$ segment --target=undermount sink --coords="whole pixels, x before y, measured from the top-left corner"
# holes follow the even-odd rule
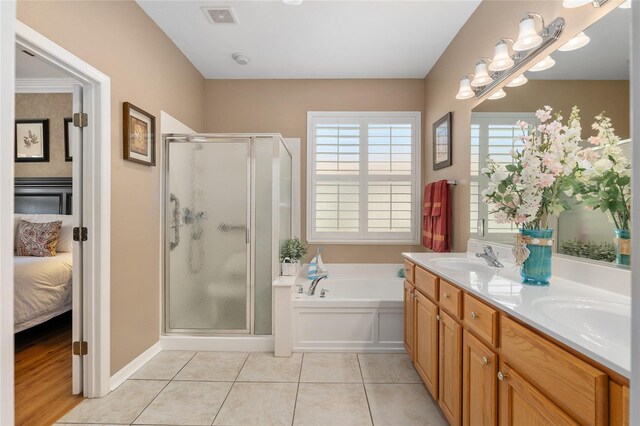
[[[476,261],[475,259],[461,258],[457,258],[453,257],[451,258],[442,258],[433,260],[432,264],[437,267],[446,269],[463,271],[481,273],[493,273],[494,271],[491,267],[487,266],[483,261]]]
[[[631,305],[612,301],[585,298],[551,297],[537,300],[533,303],[533,307],[549,318],[578,333],[583,337],[599,345],[605,345],[609,342],[629,347],[629,342],[631,334]]]

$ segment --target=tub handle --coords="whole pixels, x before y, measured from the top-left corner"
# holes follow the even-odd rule
[[[321,288],[321,292],[319,297],[324,298],[326,297],[326,293],[330,291],[328,290],[327,290],[323,288],[322,290]]]

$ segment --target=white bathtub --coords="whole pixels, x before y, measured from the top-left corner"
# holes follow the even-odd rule
[[[298,294],[296,290],[292,296],[293,350],[299,352],[315,351],[348,352],[403,352],[403,279],[396,276],[402,265],[390,264],[333,264],[327,266],[330,277],[319,281],[314,297],[307,295],[310,281],[304,282],[304,294]],[[327,290],[325,298],[319,297],[323,288]]]

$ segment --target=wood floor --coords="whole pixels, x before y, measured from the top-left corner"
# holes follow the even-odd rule
[[[71,313],[69,312],[40,325],[16,334],[15,339],[15,391],[16,425],[24,425],[35,426],[52,424],[83,400],[82,396],[72,396],[72,356],[70,351],[71,345]]]

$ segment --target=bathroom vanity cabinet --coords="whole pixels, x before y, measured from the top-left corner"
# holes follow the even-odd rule
[[[466,290],[409,261],[405,261],[405,347],[425,385],[451,425],[520,425],[524,424],[573,425],[628,425],[628,383],[627,379],[547,336],[540,331],[513,318],[506,312],[471,294]]]

